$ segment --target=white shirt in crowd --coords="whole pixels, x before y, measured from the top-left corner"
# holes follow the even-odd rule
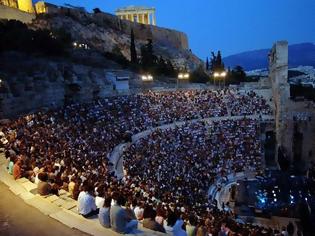
[[[105,199],[101,197],[97,196],[95,198],[95,203],[97,207],[97,208],[101,208],[105,205],[104,204]]]
[[[137,219],[138,220],[142,220],[143,219],[143,215],[144,209],[138,206],[136,206],[134,210],[135,215]]]
[[[86,215],[92,211],[97,209],[96,205],[95,204],[95,200],[93,196],[92,196],[87,192],[81,191],[78,197],[78,210],[79,214],[84,215]]]

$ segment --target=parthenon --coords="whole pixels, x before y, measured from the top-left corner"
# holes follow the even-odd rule
[[[120,8],[116,10],[116,15],[121,19],[139,23],[144,24],[152,25],[156,25],[156,21],[155,8],[151,7],[144,7],[128,6],[130,7]]]

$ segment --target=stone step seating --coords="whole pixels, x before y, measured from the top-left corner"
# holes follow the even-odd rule
[[[41,196],[37,193],[37,185],[24,178],[19,179],[15,181],[7,171],[7,161],[3,153],[0,153],[0,181],[7,185],[11,191],[22,199],[25,203],[34,207],[43,213],[43,214],[52,218],[71,228],[74,228],[91,235],[100,236],[115,236],[119,234],[109,229],[102,227],[98,221],[98,217],[91,219],[86,219],[77,213],[77,201],[76,201],[69,197],[69,193],[63,190],[59,191],[60,196],[53,195]],[[167,235],[165,234],[153,231],[143,228],[141,223],[139,223],[137,234],[130,234],[128,235],[151,236]]]

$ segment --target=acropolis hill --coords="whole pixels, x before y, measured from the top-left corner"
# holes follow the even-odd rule
[[[128,59],[130,58],[130,33],[132,28],[135,35],[137,51],[140,51],[141,45],[145,44],[148,39],[152,39],[156,55],[162,56],[163,58],[170,59],[176,67],[187,67],[194,70],[201,62],[189,49],[188,39],[185,33],[174,30],[159,27],[151,25],[141,24],[132,21],[124,20],[119,17],[106,13],[101,12],[95,14],[84,11],[77,8],[65,7],[60,7],[50,4],[47,11],[40,14],[30,13],[0,4],[0,18],[9,19],[16,19],[28,24],[31,29],[41,29],[56,30],[62,28],[71,34],[72,38],[78,42],[88,44],[90,48],[96,49],[101,52],[112,52],[114,48],[118,46],[125,57]]]
[[[104,78],[107,70],[119,70],[129,75],[131,79],[131,87],[139,87],[138,82],[139,75],[131,71],[123,65],[106,55],[114,55],[121,52],[126,59],[130,60],[130,40],[131,28],[134,32],[136,48],[139,56],[141,46],[147,43],[147,39],[152,39],[155,55],[171,61],[175,68],[187,68],[193,71],[203,62],[189,50],[188,38],[185,33],[148,24],[142,24],[123,19],[108,13],[89,13],[79,8],[73,7],[60,7],[49,4],[44,13],[37,13],[42,10],[38,5],[33,8],[36,13],[24,11],[17,8],[19,2],[10,7],[0,2],[0,20],[17,20],[27,24],[28,29],[55,32],[61,30],[71,35],[72,45],[68,46],[66,55],[60,55],[56,57],[50,57],[40,52],[35,52],[31,49],[25,50],[26,46],[23,37],[14,37],[21,45],[17,50],[4,47],[0,55],[0,76],[2,83],[0,94],[0,116],[5,117],[11,117],[37,110],[43,107],[62,106],[68,101],[80,101],[87,102],[99,97],[107,96],[113,92],[113,86]],[[52,50],[49,48],[43,48],[40,41],[41,51]]]

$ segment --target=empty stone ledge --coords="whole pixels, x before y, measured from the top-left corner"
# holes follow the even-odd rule
[[[22,193],[27,193],[27,191],[21,186],[17,184],[13,185],[10,186],[9,184],[9,190],[13,193],[18,196],[19,195],[24,194]]]
[[[57,200],[59,199],[59,197],[55,195],[48,195],[46,196],[41,196],[43,197],[47,200],[52,203]]]
[[[24,192],[20,194],[19,197],[21,198],[25,201],[29,200],[35,197],[35,195],[29,192]]]
[[[17,179],[16,182],[18,183],[22,183],[20,184],[25,183],[30,181],[28,179],[23,177],[24,178]]]
[[[109,229],[107,229],[103,227],[97,222],[98,223],[91,221],[93,220],[86,219],[78,214],[71,211],[66,210],[62,210],[62,211],[57,212],[50,215],[50,217],[51,217],[64,224],[72,228],[74,228],[86,233],[96,236],[105,236],[103,235],[110,236],[114,236],[121,235]]]
[[[35,189],[37,189],[37,185],[29,181],[25,182],[21,184],[28,192],[30,192]]]
[[[34,207],[41,211],[44,215],[49,215],[55,213],[62,210],[57,206],[52,204],[48,201],[41,197],[37,196],[36,196],[33,198],[25,201],[25,203]]]

